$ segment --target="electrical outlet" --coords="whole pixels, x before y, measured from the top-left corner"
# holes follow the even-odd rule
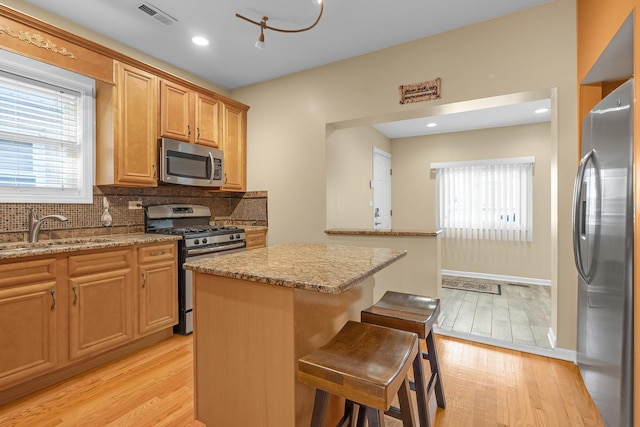
[[[136,201],[129,201],[128,204],[128,209],[142,209],[142,202],[138,200]]]

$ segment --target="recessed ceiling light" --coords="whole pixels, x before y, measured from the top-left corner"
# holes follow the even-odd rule
[[[540,108],[533,111],[537,114],[539,114],[544,113],[549,111],[549,109],[547,108]]]
[[[197,45],[201,46],[205,46],[209,44],[209,41],[205,38],[201,36],[196,36],[192,38],[192,42]]]
[[[432,127],[436,127],[437,125],[437,123],[431,122],[432,123],[428,123],[426,126],[431,128]]]

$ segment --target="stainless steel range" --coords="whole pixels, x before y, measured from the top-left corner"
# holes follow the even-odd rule
[[[210,209],[206,206],[185,204],[166,204],[145,207],[145,232],[180,235],[183,239],[178,242],[178,285],[179,323],[174,328],[174,333],[187,334],[193,332],[193,313],[192,272],[181,267],[185,262],[228,254],[246,250],[245,230],[234,226],[224,226],[210,225],[211,215]]]

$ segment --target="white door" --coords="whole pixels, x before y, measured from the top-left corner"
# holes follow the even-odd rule
[[[373,177],[372,181],[373,189],[373,226],[374,230],[380,229],[385,230],[391,229],[391,156],[390,154],[373,147]]]

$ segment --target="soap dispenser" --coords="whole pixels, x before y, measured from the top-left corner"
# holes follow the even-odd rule
[[[101,221],[102,225],[106,227],[111,226],[112,222],[112,217],[110,213],[109,212],[109,203],[107,198],[103,196],[103,208],[104,208],[103,212],[101,216]]]

